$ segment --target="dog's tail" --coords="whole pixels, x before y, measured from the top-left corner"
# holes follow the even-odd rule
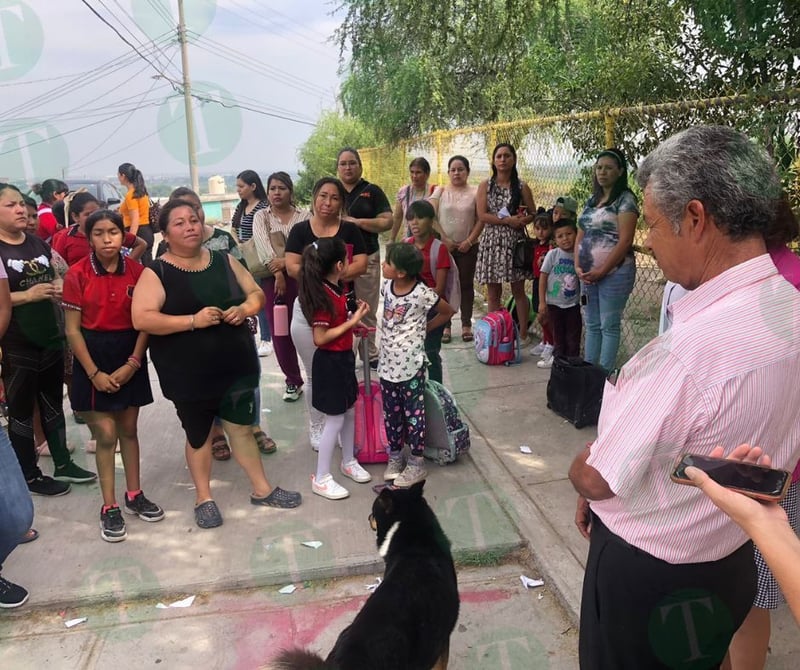
[[[329,670],[332,666],[327,665],[320,656],[301,649],[295,649],[284,651],[266,666],[267,670]]]

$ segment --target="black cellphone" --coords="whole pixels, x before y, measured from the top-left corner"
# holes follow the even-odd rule
[[[677,483],[695,485],[685,474],[685,467],[693,466],[706,472],[710,478],[722,486],[759,500],[777,502],[784,498],[791,482],[791,472],[722,458],[716,458],[693,454],[683,454],[679,460],[670,476],[671,480]]]

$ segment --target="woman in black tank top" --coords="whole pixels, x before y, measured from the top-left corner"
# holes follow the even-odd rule
[[[158,224],[170,249],[143,273],[134,293],[132,312],[135,328],[150,334],[150,351],[164,395],[173,402],[187,437],[186,459],[196,490],[195,518],[198,526],[205,528],[221,525],[223,519],[210,492],[211,446],[210,432],[214,416],[221,417],[236,459],[251,481],[251,504],[289,508],[301,504],[301,494],[283,490],[268,483],[254,436],[250,427],[255,419],[254,391],[259,382],[260,364],[245,319],[263,308],[265,296],[252,277],[239,262],[229,256],[203,248],[202,224],[193,208],[185,202],[171,201],[162,208]]]

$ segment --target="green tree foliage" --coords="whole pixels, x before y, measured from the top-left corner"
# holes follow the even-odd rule
[[[342,54],[348,54],[342,99],[346,112],[373,128],[379,140],[391,142],[434,130],[540,115],[557,114],[800,87],[800,3],[796,0],[513,0],[341,0],[346,16],[337,34]],[[751,104],[744,103],[719,110],[680,110],[616,119],[616,138],[630,156],[641,156],[662,138],[691,123],[725,121],[761,138],[786,168],[792,159],[797,115],[778,110],[753,114]],[[584,157],[593,154],[604,139],[604,127],[602,119],[563,125],[562,133]]]
[[[295,194],[297,201],[309,203],[313,184],[322,176],[336,176],[336,158],[339,150],[347,146],[358,147],[371,146],[376,143],[376,136],[365,124],[351,117],[343,116],[333,110],[321,115],[316,127],[307,140],[298,151],[298,156],[303,167],[299,171],[299,178],[295,188]]]

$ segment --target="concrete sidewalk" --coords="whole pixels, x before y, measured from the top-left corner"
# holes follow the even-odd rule
[[[374,496],[372,487],[343,480],[352,495],[344,501],[328,501],[310,493],[310,477],[317,458],[307,442],[305,403],[282,403],[283,379],[274,357],[262,359],[263,425],[280,446],[277,453],[263,458],[271,484],[303,492],[304,502],[298,509],[286,511],[252,507],[246,479],[234,460],[214,464],[212,487],[226,523],[220,528],[204,531],[195,527],[192,511],[194,494],[183,454],[183,434],[171,404],[161,398],[155,374],[150,370],[157,402],[143,410],[139,424],[142,447],[142,485],[148,496],[165,508],[167,519],[152,525],[127,516],[128,540],[114,545],[101,541],[99,530],[100,487],[75,485],[68,496],[52,499],[36,498],[35,526],[42,536],[36,542],[19,547],[3,565],[3,575],[31,590],[29,605],[0,617],[0,639],[15,637],[32,618],[104,604],[117,608],[135,608],[138,601],[153,600],[168,602],[193,594],[207,594],[248,587],[280,586],[330,578],[383,572],[366,519]],[[521,366],[490,367],[477,363],[472,346],[458,339],[443,347],[446,385],[452,389],[473,434],[470,454],[445,468],[430,464],[425,493],[453,544],[457,559],[463,564],[490,565],[521,548],[530,548],[536,567],[534,576],[543,576],[573,624],[577,623],[584,563],[588,545],[574,527],[575,494],[565,474],[574,455],[596,435],[593,427],[577,430],[547,409],[545,395],[549,371],[538,369],[526,350]],[[785,607],[775,617],[770,668],[794,668],[789,655],[800,652],[800,639]],[[94,470],[93,456],[81,452],[89,431],[83,426],[69,425],[69,440],[79,446],[75,460]],[[323,542],[318,550],[301,545],[310,539]],[[377,481],[384,466],[368,466]],[[118,477],[118,499],[124,489],[121,466]],[[44,472],[53,471],[49,459],[41,459]],[[529,445],[533,454],[520,453],[520,445]]]

